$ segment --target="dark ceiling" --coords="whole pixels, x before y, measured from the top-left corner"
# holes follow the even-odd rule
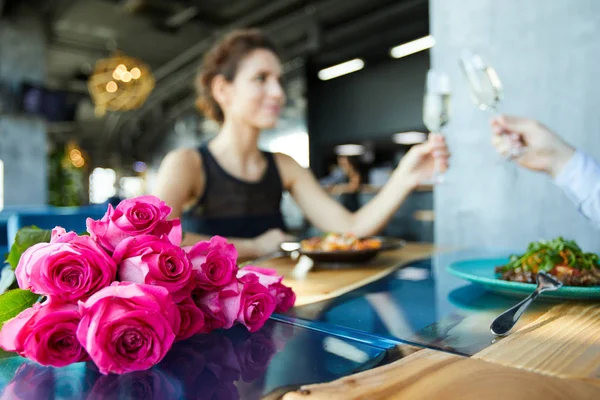
[[[56,142],[75,137],[98,165],[113,160],[144,159],[158,146],[175,120],[193,108],[194,100],[192,82],[202,56],[218,36],[234,28],[243,27],[261,27],[268,33],[281,49],[287,81],[296,88],[290,95],[290,108],[302,96],[306,62],[317,67],[330,65],[357,56],[374,60],[387,55],[380,50],[426,35],[428,31],[428,0],[125,0],[49,0],[27,2],[37,9],[47,23],[48,39],[47,66],[47,85],[82,93],[77,122],[50,124],[50,135]],[[117,48],[128,55],[140,58],[150,65],[156,78],[156,87],[144,105],[138,110],[122,113],[110,112],[103,118],[94,118],[85,82],[87,75],[97,59],[105,57]],[[5,14],[17,2],[4,0]]]

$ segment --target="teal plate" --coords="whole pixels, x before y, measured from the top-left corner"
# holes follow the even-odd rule
[[[498,278],[494,267],[506,264],[509,258],[494,258],[492,259],[481,259],[465,260],[453,263],[447,267],[448,272],[456,276],[471,282],[481,285],[487,289],[495,292],[523,297],[534,291],[536,286],[535,284],[506,281]],[[600,286],[592,287],[584,287],[564,286],[557,291],[542,293],[543,297],[567,300],[600,300]]]

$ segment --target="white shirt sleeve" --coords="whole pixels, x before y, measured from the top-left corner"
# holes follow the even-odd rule
[[[571,158],[562,170],[555,178],[555,184],[560,187],[575,204],[580,212],[587,218],[600,228],[600,165],[595,160],[581,152],[577,151]]]

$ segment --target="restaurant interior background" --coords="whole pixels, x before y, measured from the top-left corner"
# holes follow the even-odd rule
[[[457,61],[462,49],[478,51],[495,67],[504,85],[504,97],[499,111],[537,118],[595,158],[600,160],[600,137],[598,60],[600,47],[599,1],[591,0],[319,0],[311,1],[293,0],[0,0],[0,207],[55,205],[73,206],[104,202],[110,196],[130,197],[150,191],[159,161],[172,147],[195,146],[215,135],[216,127],[195,111],[193,81],[203,54],[219,35],[235,27],[262,27],[282,49],[288,103],[277,128],[263,134],[261,146],[265,149],[287,153],[322,177],[326,176],[337,151],[357,153],[364,185],[359,194],[359,205],[369,200],[411,144],[423,138],[395,134],[411,130],[426,131],[421,118],[425,76],[430,67],[444,71],[451,77],[453,115],[444,131],[452,154],[451,167],[442,185],[422,185],[400,209],[384,233],[411,240],[435,242],[443,246],[521,248],[530,241],[562,235],[577,240],[585,250],[600,251],[600,235],[549,179],[520,169],[496,154],[490,144],[489,113],[482,112],[473,104]],[[93,104],[87,84],[97,72],[96,62],[116,55],[135,57],[150,69],[156,82],[144,82],[152,91],[142,106],[130,111],[107,111]],[[303,236],[311,231],[287,195],[283,210],[289,225]],[[360,70],[325,81],[319,72],[328,67],[356,59]],[[389,53],[393,47],[413,42],[412,53],[396,59]]]

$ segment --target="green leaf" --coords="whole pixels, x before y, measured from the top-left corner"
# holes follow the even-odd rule
[[[7,258],[7,261],[11,266],[13,270],[17,267],[21,255],[30,247],[38,243],[46,242],[50,242],[51,236],[51,230],[41,230],[40,228],[33,226],[21,228],[17,233],[14,242],[11,247],[10,252]]]
[[[0,348],[0,360],[3,359],[14,357],[18,356],[18,354],[13,352],[8,352]]]
[[[543,264],[539,266],[539,271],[541,271],[548,272],[552,270],[556,264],[550,259],[546,259],[544,263]]]
[[[14,289],[0,295],[0,325],[12,318],[16,316],[22,311],[30,307],[37,302],[40,296],[28,290],[18,289]]]

